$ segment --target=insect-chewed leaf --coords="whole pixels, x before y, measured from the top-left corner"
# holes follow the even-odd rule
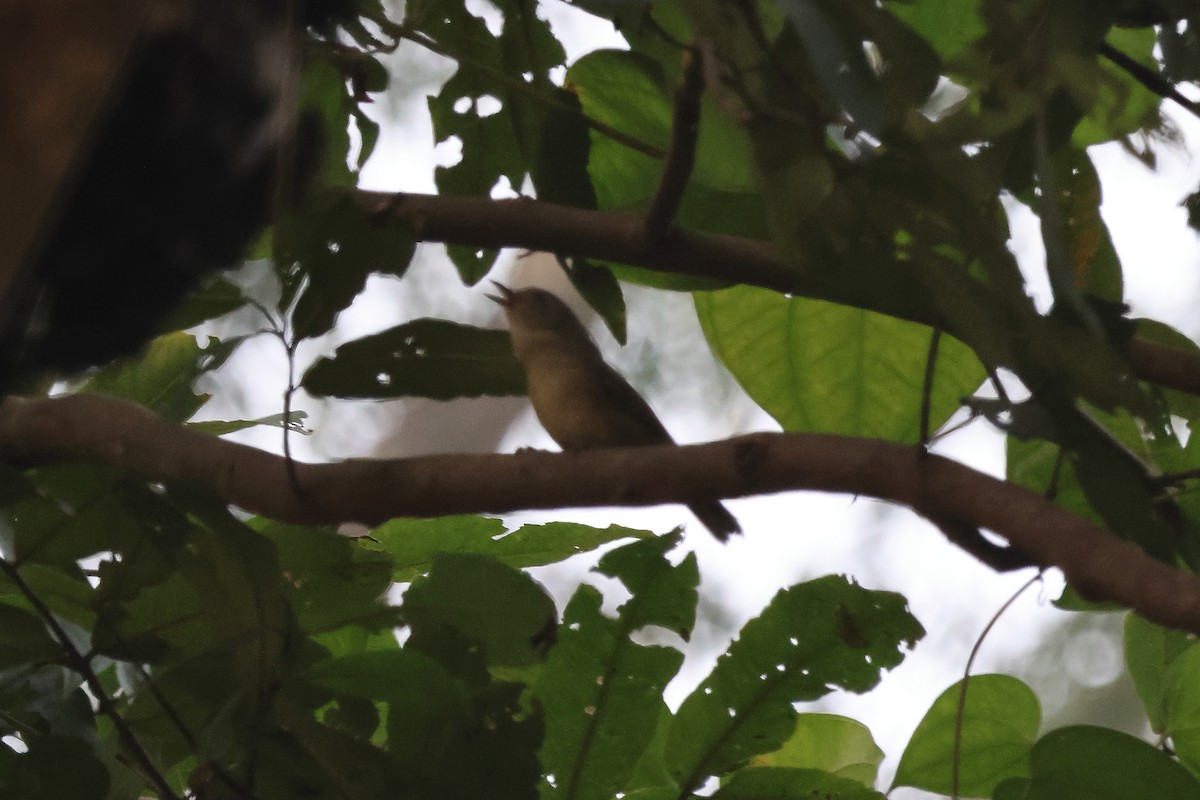
[[[301,386],[313,395],[363,399],[380,399],[415,396],[446,400],[461,397],[523,395],[526,390],[523,370],[512,354],[509,336],[505,331],[480,329],[443,320],[425,318],[411,322],[341,345],[331,357],[319,359],[304,375]]]
[[[720,775],[747,762],[752,756],[778,749],[793,731],[797,714],[793,703],[818,699],[836,688],[863,693],[878,684],[882,670],[896,666],[903,658],[903,645],[912,646],[925,632],[908,610],[904,598],[898,594],[866,590],[840,576],[829,576],[782,590],[759,617],[748,623],[705,681],[681,705],[668,739],[667,762],[684,791],[691,791],[711,775]]]

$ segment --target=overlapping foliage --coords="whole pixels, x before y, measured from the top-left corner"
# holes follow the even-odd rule
[[[739,284],[737,263],[721,281],[562,253],[564,269],[620,339],[626,322],[617,278],[695,294],[698,315],[716,356],[784,430],[870,437],[913,444],[965,405],[1009,434],[1008,475],[1182,569],[1200,563],[1197,494],[1181,476],[1198,468],[1196,439],[1176,435],[1200,414],[1196,398],[1132,380],[1122,351],[1134,335],[1194,350],[1186,336],[1124,315],[1121,264],[1099,212],[1100,184],[1086,148],[1117,141],[1153,165],[1155,148],[1172,134],[1159,112],[1170,84],[1200,77],[1199,18],[1186,2],[1109,0],[827,0],[576,2],[617,25],[631,49],[593,51],[571,64],[533,0],[493,0],[486,21],[462,2],[409,2],[396,22],[373,0],[343,3],[336,28],[308,32],[300,98],[331,133],[313,192],[276,220],[246,258],[275,275],[276,295],[250,297],[225,277],[203,286],[171,321],[179,329],[252,305],[288,348],[330,331],[373,273],[404,277],[421,226],[356,202],[351,189],[379,134],[361,104],[389,84],[381,56],[397,47],[421,48],[456,62],[456,72],[427,103],[436,141],[459,140],[463,158],[434,174],[441,194],[487,196],[499,183],[575,209],[643,213],[660,196],[660,174],[677,156],[673,135],[685,50],[704,63],[693,166],[673,222],[682,228],[768,242],[795,277],[790,293]],[[696,620],[698,575],[694,557],[674,552],[680,535],[562,523],[508,531],[489,518],[393,519],[361,539],[235,512],[198,485],[152,482],[100,462],[8,464],[0,492],[0,795],[25,798],[456,798],[688,798],[882,798],[876,772],[883,755],[862,725],[796,708],[835,690],[869,692],[925,634],[900,597],[833,576],[782,589],[674,711],[662,700]],[[1012,676],[977,675],[935,701],[900,759],[895,785],[993,799],[1200,797],[1200,644],[1129,616],[1126,658],[1152,728],[1172,750],[1087,725],[1043,733],[1037,697]],[[524,383],[501,334],[418,319],[348,344],[308,369],[300,384],[317,396],[370,398],[519,395]],[[185,425],[205,403],[192,382],[224,361],[245,337],[206,344],[176,330],[74,386],[127,398]],[[1005,203],[1026,205],[1040,217],[1055,308],[1043,315],[1028,297],[1010,248]],[[525,570],[606,546],[595,585],[581,584],[563,610]],[[451,239],[447,250],[463,282],[482,280],[497,252]],[[1020,381],[1026,399],[967,399],[1000,368]],[[290,406],[279,417],[196,426],[214,436],[252,424],[298,425]]]

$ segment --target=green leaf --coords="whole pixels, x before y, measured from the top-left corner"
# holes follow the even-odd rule
[[[815,300],[792,298],[752,287],[737,287],[723,291],[696,295],[697,312],[706,335],[715,352],[752,397],[788,431],[836,433],[912,443],[918,438],[922,396],[931,335],[929,328],[882,315]],[[942,425],[981,382],[986,374],[973,353],[958,341],[943,334],[939,346],[930,407],[931,431]]]
[[[0,671],[20,664],[47,660],[52,661],[60,659],[63,655],[61,648],[49,635],[44,621],[33,612],[4,603],[0,603]]]
[[[902,645],[912,646],[925,632],[908,612],[903,598],[898,594],[868,591],[840,577],[830,576],[781,590],[759,617],[749,622],[706,680],[681,704],[670,734],[667,756],[668,766],[684,791],[691,791],[711,775],[720,775],[744,764],[755,755],[779,749],[795,729],[797,715],[793,703],[814,700],[839,687],[853,692],[865,692],[878,683],[882,670],[896,666],[903,659]]]
[[[12,538],[9,543],[25,570],[35,563],[55,566],[72,581],[83,581],[77,561],[105,551],[123,554],[120,566],[103,561],[99,592],[105,597],[122,594],[121,585],[140,586],[143,581],[156,581],[168,569],[173,553],[181,547],[188,527],[171,505],[139,479],[100,464],[66,463],[41,468],[29,474],[40,494],[15,503],[8,510]]]
[[[1138,695],[1141,700],[1151,726],[1156,733],[1165,734],[1169,713],[1164,704],[1167,688],[1167,677],[1172,665],[1185,651],[1197,649],[1197,644],[1185,633],[1164,628],[1146,621],[1131,612],[1126,617],[1124,629],[1124,648],[1126,664]]]
[[[401,610],[403,621],[411,627],[414,641],[437,634],[444,628],[453,630],[479,649],[486,664],[497,667],[524,667],[542,660],[554,636],[558,617],[553,602],[544,589],[526,574],[487,556],[467,553],[440,553],[434,555],[428,575],[415,581],[406,593]]]
[[[461,144],[461,158],[456,164],[435,168],[435,178],[440,194],[487,196],[503,177],[514,192],[520,190],[524,177],[542,150],[543,122],[549,108],[563,105],[546,74],[566,59],[561,46],[532,6],[524,3],[507,3],[499,38],[493,35],[480,17],[473,15],[460,3],[441,3],[407,10],[406,18],[457,58],[458,70],[427,103],[437,144],[456,137]],[[472,286],[492,268],[497,250],[450,245],[446,249],[465,283]],[[500,104],[498,109],[485,108],[484,104]]]
[[[29,800],[57,800],[64,797],[73,800],[104,800],[108,795],[110,776],[104,765],[96,758],[92,744],[77,737],[26,735],[22,740],[28,751],[18,755],[6,746],[0,746],[0,791],[4,796]]]
[[[318,336],[328,331],[336,318],[361,293],[370,274],[377,273],[400,277],[404,275],[415,251],[414,233],[408,224],[388,215],[373,215],[356,204],[352,196],[339,193],[312,196],[305,207],[287,216],[277,224],[274,244],[277,268],[283,273],[285,287],[292,286],[298,297],[290,310],[293,332],[299,338]],[[292,295],[285,291],[282,302],[288,305]],[[306,278],[308,282],[296,284],[298,276]]]
[[[406,583],[429,571],[434,555],[438,553],[475,553],[487,555],[515,568],[547,565],[596,548],[609,542],[631,537],[641,539],[653,536],[652,532],[612,526],[602,529],[575,523],[556,522],[540,525],[526,525],[509,533],[501,520],[472,516],[460,516],[431,519],[395,519],[371,531],[376,543],[364,542],[363,547],[377,546],[391,554],[396,564],[393,580]]]
[[[866,726],[854,720],[839,715],[810,713],[798,716],[795,731],[779,750],[754,757],[751,766],[787,767],[821,771],[853,780],[869,788],[875,785],[879,765],[883,758],[883,751],[878,747]]]
[[[101,393],[129,399],[157,412],[169,421],[182,422],[194,415],[206,402],[207,397],[197,395],[191,387],[195,379],[205,372],[220,366],[231,353],[237,342],[221,342],[211,338],[208,347],[201,348],[192,334],[177,332],[167,334],[152,340],[140,355],[114,362],[98,372],[83,385],[82,391]]]
[[[1113,246],[1107,226],[1100,214],[1102,191],[1098,174],[1086,151],[1074,148],[1062,148],[1051,160],[1055,186],[1059,194],[1057,200],[1063,225],[1060,235],[1068,261],[1069,283],[1079,291],[1104,300],[1119,303],[1123,298],[1123,280],[1120,260]]]
[[[852,779],[814,769],[779,767],[761,767],[738,770],[713,796],[714,800],[763,800],[768,797],[774,800],[858,800],[885,800],[884,795]]]
[[[359,546],[356,542],[329,529],[307,527],[257,519],[252,526],[274,543],[283,573],[294,590],[290,601],[302,629],[309,633],[328,631],[353,623],[362,624],[371,630],[387,629],[396,625],[395,612],[384,604],[394,565],[386,554]]]
[[[312,180],[313,184],[324,187],[353,187],[356,177],[346,164],[351,142],[348,130],[350,117],[356,106],[349,93],[345,76],[332,62],[332,58],[308,59],[301,76],[299,106],[320,119],[323,138],[321,153],[322,159]]]
[[[676,567],[666,560],[665,553],[680,542],[677,534],[629,544],[605,555],[596,570],[622,581],[633,596],[619,608],[616,620],[601,614],[601,596],[592,586],[580,586],[566,609],[558,640],[540,674],[533,693],[545,712],[546,736],[541,753],[542,769],[556,777],[552,787],[543,791],[542,796],[603,800],[622,791],[653,737],[662,705],[662,691],[681,666],[684,654],[667,647],[636,644],[630,637],[645,626],[662,626],[687,638],[695,621],[696,590],[699,580],[694,553]]]
[[[303,388],[314,395],[367,399],[380,399],[410,396],[450,399],[458,397],[525,395],[524,370],[512,354],[511,341],[506,331],[482,329],[438,319],[419,319],[338,346],[333,356],[320,358],[307,371],[300,382]]]
[[[229,313],[245,305],[249,301],[239,287],[222,277],[217,277],[209,281],[190,295],[184,304],[172,311],[161,327],[164,332],[183,330]]]
[[[531,168],[530,174],[539,199],[552,203],[587,209],[596,209],[596,195],[588,173],[588,161],[591,145],[588,128],[579,99],[574,92],[564,88],[556,88],[553,94],[554,102],[547,110],[537,156]]]
[[[98,587],[98,591],[94,591],[85,577],[77,570],[59,569],[47,564],[27,563],[20,568],[21,577],[29,588],[59,621],[68,623],[66,629],[71,630],[71,622],[84,630],[90,629],[96,623],[97,617],[95,606],[110,594],[111,586]],[[0,594],[15,606],[33,610],[23,592],[5,578],[0,578]],[[109,574],[114,571],[103,569],[112,562],[101,562],[101,580],[111,580]],[[21,631],[20,635],[23,639],[31,633],[31,629],[17,627],[13,632]],[[140,566],[130,566],[129,573],[138,570]],[[18,625],[14,619],[12,625]]]
[[[1028,758],[1041,721],[1041,708],[1036,696],[1024,683],[1008,675],[979,675],[970,677],[967,685],[966,702],[961,718],[961,742],[958,754],[959,794],[970,797],[989,796],[1000,782],[1008,778],[1028,776]],[[918,726],[900,759],[894,785],[915,787],[950,795],[955,754],[954,738],[959,719],[959,701],[962,682],[951,686],[937,698]]]
[[[275,414],[252,420],[210,420],[185,423],[188,429],[193,430],[213,436],[220,436],[258,426],[274,427],[284,429],[296,434],[307,435],[311,433],[303,424],[308,415],[303,411],[293,411],[288,414]]]
[[[1072,134],[1072,144],[1078,148],[1115,140],[1120,140],[1143,129],[1155,129],[1161,126],[1159,110],[1162,100],[1158,94],[1145,87],[1126,70],[1101,58],[1094,63],[1080,63],[1067,59],[1059,59],[1058,68],[1077,103],[1088,111]],[[1129,28],[1115,27],[1106,36],[1108,43],[1152,71],[1158,73],[1159,67],[1154,54],[1156,35],[1153,28]]]
[[[303,640],[290,605],[290,594],[272,542],[235,519],[225,506],[195,487],[169,485],[166,496],[191,522],[189,539],[177,556],[176,569],[163,582],[147,588],[130,601],[108,607],[103,622],[96,626],[97,651],[154,664],[154,689],[136,692],[125,716],[137,731],[160,740],[166,764],[196,753],[195,741],[206,743],[200,754],[219,759],[235,757],[239,747],[249,746],[271,728],[271,705],[262,701],[294,667]],[[181,722],[188,734],[180,734]]]
[[[1136,337],[1189,354],[1200,352],[1200,347],[1186,335],[1180,331],[1160,321],[1150,319],[1140,318],[1135,320]],[[1170,412],[1186,419],[1190,422],[1200,420],[1200,398],[1188,393],[1164,389],[1162,394],[1169,406]],[[1188,443],[1193,449],[1200,443],[1189,439]],[[1178,469],[1181,467],[1169,466],[1168,469]]]
[[[1200,644],[1193,643],[1171,660],[1162,677],[1162,708],[1164,712],[1164,735],[1170,737],[1179,760],[1195,775],[1200,775]]]
[[[1113,730],[1088,726],[1074,726],[1050,732],[1035,744],[1030,759],[1030,778],[1006,781],[995,793],[996,800],[1146,800],[1189,800],[1200,795],[1200,783],[1168,755],[1139,739]]]
[[[672,114],[669,94],[661,68],[654,60],[628,51],[596,50],[576,60],[568,70],[567,79],[577,95],[584,111],[588,116],[657,151],[664,153],[670,136]],[[661,159],[634,150],[605,136],[593,133],[589,171],[599,207],[607,209],[641,210],[653,195],[662,167]]]
[[[490,796],[532,800],[536,795],[536,783],[539,773],[535,754],[542,735],[538,716],[521,714],[518,687],[493,687],[489,694],[470,697],[465,687],[429,656],[411,647],[399,650],[364,653],[322,662],[311,667],[303,677],[306,681],[339,697],[359,698],[387,704],[387,750],[403,764],[404,783],[418,796],[479,797]]]
[[[439,664],[413,648],[362,653],[319,662],[308,669],[302,676],[305,681],[338,697],[358,698],[387,704],[389,718],[401,719],[408,728],[408,734],[388,742],[388,749],[405,761],[418,761],[425,755],[439,754],[449,728],[461,726],[469,714],[467,698],[463,690]]]
[[[980,0],[885,0],[885,8],[922,36],[937,52],[944,61],[952,61],[966,53],[967,48],[983,36],[986,30],[980,16]]]
[[[572,284],[584,299],[600,316],[618,343],[625,346],[627,337],[626,326],[626,304],[619,284],[612,270],[608,266],[594,264],[588,260],[575,258],[568,260],[559,257],[559,263]]]

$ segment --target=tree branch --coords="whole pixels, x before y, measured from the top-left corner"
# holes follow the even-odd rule
[[[741,283],[862,308],[952,332],[948,323],[920,292],[857,291],[849,282],[824,281],[820,271],[805,263],[787,264],[778,259],[769,243],[733,236],[695,232],[672,228],[652,243],[644,235],[644,218],[632,213],[576,209],[526,198],[494,200],[486,198],[358,191],[355,196],[365,208],[381,215],[392,215],[413,225],[418,240],[491,248],[515,248],[612,261],[672,273]],[[1160,386],[1200,396],[1200,352],[1184,351],[1135,338],[1125,352],[1135,376]]]
[[[650,241],[659,240],[672,225],[681,203],[686,186],[694,167],[701,112],[701,95],[704,87],[702,54],[697,47],[689,47],[683,52],[681,81],[676,90],[674,104],[672,134],[656,193],[646,214],[644,224],[645,234]]]
[[[1147,89],[1163,98],[1172,100],[1184,109],[1196,116],[1200,117],[1200,105],[1182,95],[1170,81],[1156,71],[1138,62],[1130,56],[1114,47],[1107,42],[1102,42],[1099,51],[1101,55],[1123,70]]]
[[[98,459],[156,480],[197,480],[213,488],[229,504],[282,521],[322,525],[353,520],[372,525],[397,516],[419,517],[579,506],[636,506],[805,490],[865,495],[901,504],[936,522],[950,520],[995,532],[1036,565],[1058,567],[1084,598],[1117,602],[1158,623],[1200,634],[1200,579],[1155,560],[1101,528],[1050,503],[1039,494],[913,447],[866,439],[816,434],[755,434],[703,445],[610,449],[568,454],[529,451],[511,455],[445,455],[392,460],[352,460],[329,465],[296,464],[304,497],[297,497],[284,458],[169,424],[138,405],[98,394],[35,400],[11,397],[0,403],[0,453]]]

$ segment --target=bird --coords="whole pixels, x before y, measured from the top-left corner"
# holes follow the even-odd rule
[[[493,280],[500,294],[487,296],[503,308],[508,320],[514,355],[524,368],[529,399],[542,426],[564,451],[571,452],[600,448],[675,444],[673,439],[644,398],[614,369],[606,363],[590,334],[568,306],[554,294],[538,288],[515,290]],[[726,542],[732,534],[742,533],[737,519],[717,500],[692,503],[686,506],[719,541]]]

